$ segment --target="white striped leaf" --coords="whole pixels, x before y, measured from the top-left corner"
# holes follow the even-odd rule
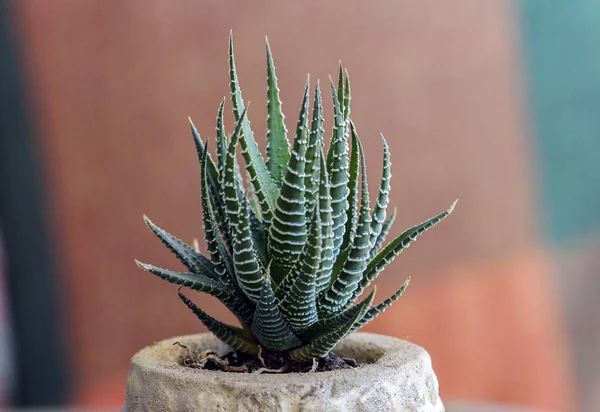
[[[310,135],[306,152],[305,181],[306,209],[306,215],[308,220],[312,215],[319,189],[319,167],[320,169],[319,155],[323,142],[324,129],[323,124],[324,120],[323,115],[323,109],[319,82],[318,80],[315,88]]]
[[[211,200],[209,196],[209,185],[207,177],[207,165],[208,153],[206,149],[204,158],[201,164],[201,197],[203,225],[205,236],[204,236],[207,246],[207,250],[211,257],[211,262],[213,263],[215,273],[219,276],[219,280],[224,284],[228,286],[237,286],[234,272],[230,257],[225,248],[218,231]]]
[[[252,323],[251,328],[254,335],[264,347],[270,350],[283,351],[301,345],[301,341],[294,335],[285,321],[278,307],[277,302],[271,286],[271,280],[269,276],[269,268],[263,281],[260,298],[257,303],[256,309]]]
[[[193,248],[174,236],[154,224],[145,214],[143,217],[146,224],[150,229],[161,241],[188,269],[191,272],[204,275],[213,279],[218,279],[218,275],[214,272],[214,266],[212,262],[204,256],[197,252]]]
[[[316,297],[316,279],[319,269],[319,264],[321,260],[321,227],[320,214],[318,205],[313,214],[309,234],[303,252],[292,269],[287,276],[294,280],[292,285],[282,298],[279,305],[280,311],[293,332],[302,332],[318,320],[317,314]]]
[[[363,273],[367,266],[369,254],[371,249],[370,234],[371,215],[367,179],[365,158],[363,148],[353,124],[351,122],[351,131],[353,142],[358,148],[361,164],[361,191],[360,214],[355,236],[352,242],[348,256],[339,275],[334,279],[332,279],[332,284],[320,302],[319,311],[320,315],[330,316],[347,307],[349,302],[362,279]]]
[[[386,211],[389,201],[391,173],[391,164],[389,147],[383,135],[381,135],[383,146],[383,172],[377,199],[372,215],[371,232],[371,243],[375,246],[378,237],[382,229],[382,226],[386,219]]]
[[[290,353],[290,357],[294,360],[300,362],[309,362],[316,358],[321,358],[325,356],[349,333],[356,322],[363,317],[370,306],[374,297],[374,292],[369,297],[369,298],[359,304],[360,310],[357,310],[353,318],[351,318],[341,326],[336,329],[331,330],[330,333],[321,336],[310,343],[297,349],[292,350]]]
[[[270,256],[279,271],[273,271],[274,282],[279,283],[281,274],[286,273],[292,268],[301,253],[306,240],[307,229],[306,224],[305,195],[305,158],[308,134],[307,120],[309,89],[308,80],[305,89],[296,130],[292,152],[277,200],[277,206],[274,212],[270,227],[268,246]]]
[[[346,213],[349,206],[348,198],[349,194],[348,183],[349,179],[348,162],[348,147],[345,134],[346,126],[338,97],[332,80],[330,79],[333,100],[334,112],[334,123],[333,134],[327,156],[327,167],[330,180],[330,185],[332,211],[334,240],[334,256],[338,255],[342,243],[345,230],[345,225],[347,218]]]
[[[356,319],[358,313],[362,310],[364,310],[364,306],[369,307],[371,303],[366,304],[362,302],[351,307],[328,318],[320,318],[318,321],[305,331],[300,334],[299,337],[303,342],[311,342],[330,332],[346,325],[354,319]],[[372,302],[376,293],[376,289],[374,288],[370,295],[364,301]]]
[[[266,167],[255,140],[251,129],[249,120],[242,115],[245,109],[237,74],[234,55],[232,34],[230,32],[229,49],[229,66],[231,98],[233,105],[233,110],[236,122],[242,121],[241,139],[242,153],[246,163],[246,169],[249,173],[251,177],[251,181],[260,204],[263,217],[268,223],[271,219],[277,196],[277,188]]]
[[[316,285],[317,297],[320,298],[330,285],[332,272],[334,261],[334,245],[333,222],[330,189],[329,179],[325,162],[323,150],[321,148],[319,159],[320,165],[319,206],[321,226],[322,249],[319,270],[316,280]]]
[[[242,296],[236,295],[230,291],[230,289],[218,281],[199,274],[177,272],[142,263],[136,260],[136,264],[141,268],[170,283],[190,288],[190,289],[206,293],[217,298],[244,324],[250,324],[253,317],[254,309],[252,302]]]
[[[420,224],[408,229],[391,241],[379,252],[375,256],[369,263],[365,271],[362,279],[358,288],[354,294],[354,298],[358,297],[370,284],[386,266],[390,263],[416,240],[422,234],[439,223],[451,213],[456,205],[456,200],[448,210],[433,217]]]
[[[240,328],[231,326],[223,323],[213,318],[196,305],[179,290],[178,291],[178,296],[208,329],[212,333],[219,339],[236,351],[254,355],[258,354],[258,345],[247,337],[246,331]]]
[[[373,259],[374,256],[378,253],[390,230],[392,225],[395,220],[397,212],[397,208],[394,207],[391,215],[386,219],[381,228],[377,237],[374,242],[369,256],[369,260]]]
[[[267,167],[276,185],[280,186],[283,178],[286,172],[286,167],[290,158],[290,149],[289,142],[287,138],[287,131],[284,120],[285,118],[281,107],[282,103],[279,94],[279,89],[277,85],[277,78],[270,48],[268,40],[266,40],[267,70],[267,144],[266,148],[267,160]]]
[[[400,297],[404,292],[408,286],[410,281],[409,277],[404,283],[401,288],[390,297],[379,304],[370,308],[359,321],[356,322],[352,328],[352,332],[357,330],[364,326],[371,321],[386,309]]]
[[[246,115],[247,107],[237,123],[228,148],[223,185],[224,197],[229,224],[233,235],[233,262],[237,283],[242,290],[252,301],[256,302],[260,296],[263,277],[263,270],[253,242],[248,213],[244,197],[240,197],[240,183],[235,172],[236,157],[236,151],[240,137],[243,120]]]

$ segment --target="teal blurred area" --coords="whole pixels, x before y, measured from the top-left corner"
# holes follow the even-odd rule
[[[528,0],[520,2],[523,58],[529,95],[529,111],[536,156],[539,165],[540,203],[544,223],[543,232],[553,251],[558,264],[557,274],[576,377],[580,411],[596,410],[600,401],[600,306],[597,299],[600,289],[600,56],[597,49],[600,42],[600,3],[594,0],[581,0],[570,2],[555,0]]]
[[[521,2],[521,22],[523,63],[526,68],[526,87],[529,93],[529,111],[537,159],[540,165],[541,203],[544,220],[544,233],[553,244],[564,246],[578,242],[583,238],[597,236],[600,231],[600,55],[597,50],[600,39],[600,4],[594,0],[581,0],[570,2],[555,0],[526,0]]]

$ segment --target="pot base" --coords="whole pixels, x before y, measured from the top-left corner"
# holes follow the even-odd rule
[[[143,349],[133,357],[127,384],[125,411],[249,411],[291,411],[363,412],[412,411],[443,412],[444,408],[438,394],[438,382],[431,366],[431,360],[424,348],[396,338],[368,333],[354,333],[342,341],[334,351],[338,355],[355,359],[363,365],[356,368],[324,372],[276,374],[246,374],[204,370],[185,367],[179,364],[183,349],[172,344],[179,342],[199,351],[214,349],[222,355],[232,350],[211,334],[190,335],[165,340]]]

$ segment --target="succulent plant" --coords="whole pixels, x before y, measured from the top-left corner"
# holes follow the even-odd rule
[[[286,353],[293,361],[306,362],[326,356],[343,337],[368,323],[399,298],[408,285],[410,278],[393,294],[374,306],[375,288],[361,301],[361,296],[386,266],[424,232],[448,216],[455,206],[405,231],[383,247],[384,240],[395,218],[395,211],[386,217],[390,187],[390,152],[383,135],[383,173],[375,206],[370,205],[363,148],[350,114],[351,89],[347,72],[340,66],[337,87],[330,78],[334,113],[334,125],[327,155],[324,150],[323,104],[318,80],[314,93],[312,114],[309,122],[309,94],[310,80],[306,83],[292,146],[288,140],[271,52],[267,41],[267,141],[265,162],[254,139],[239,85],[234,58],[232,37],[228,46],[231,96],[236,123],[233,133],[227,139],[223,119],[225,100],[219,106],[216,129],[216,164],[191,120],[191,127],[201,167],[201,204],[208,257],[157,226],[144,216],[146,224],[187,268],[188,272],[177,272],[138,262],[140,267],[167,281],[181,286],[177,294],[213,334],[237,351],[258,355],[260,349]],[[181,292],[183,286],[218,298],[239,320],[241,327],[227,325],[208,315]],[[240,144],[247,174],[247,191],[235,156]]]

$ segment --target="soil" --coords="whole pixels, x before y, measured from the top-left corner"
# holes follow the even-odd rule
[[[263,351],[257,356],[240,353],[233,351],[221,356],[217,352],[213,351],[199,352],[177,342],[175,344],[180,346],[185,350],[180,360],[181,365],[196,369],[217,370],[228,372],[247,373],[300,373],[330,371],[334,370],[355,368],[360,365],[354,359],[346,358],[342,358],[330,352],[325,358],[319,359],[315,359],[312,364],[300,363],[291,359],[284,353]]]

